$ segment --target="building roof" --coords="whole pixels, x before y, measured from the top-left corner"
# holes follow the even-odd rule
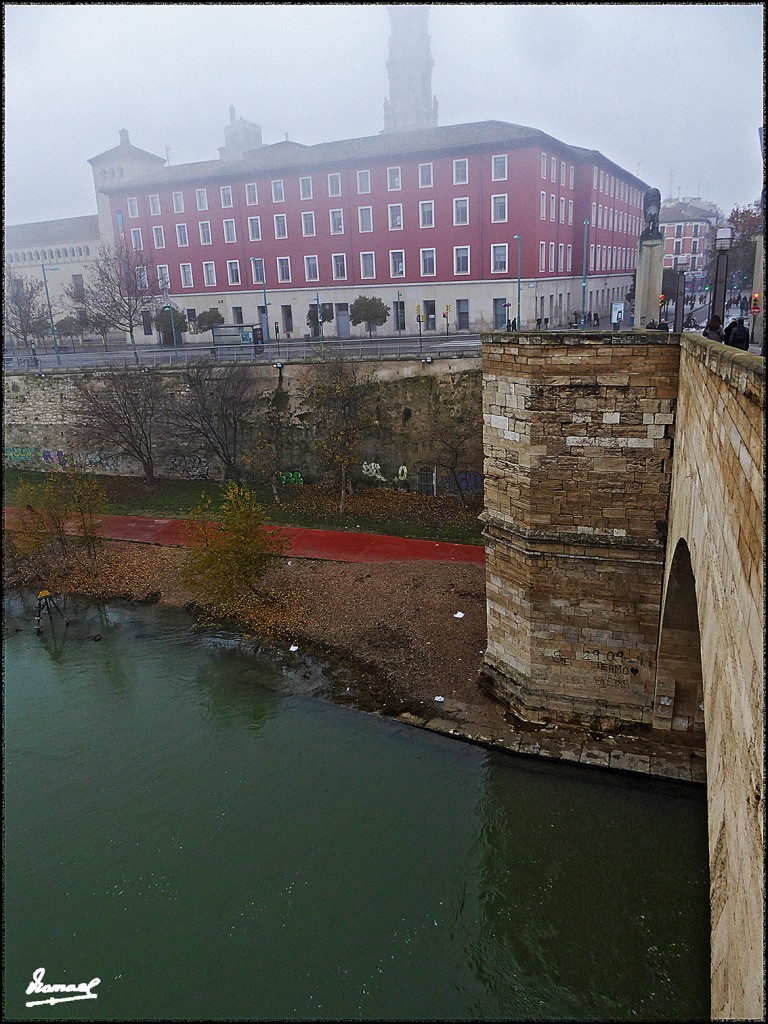
[[[371,159],[397,159],[442,151],[453,152],[460,148],[469,149],[490,145],[514,146],[538,143],[580,162],[586,159],[597,159],[618,169],[624,174],[628,173],[595,151],[570,146],[537,129],[495,120],[406,131],[389,132],[360,138],[308,145],[285,141],[251,150],[245,153],[242,159],[227,161],[215,160],[161,167],[135,176],[129,180],[103,186],[105,193],[124,193],[141,184],[168,186],[198,183],[206,179],[228,180],[237,175],[262,172],[275,173],[298,171],[324,165],[335,166]],[[629,175],[641,187],[647,187],[641,180]]]
[[[6,249],[23,248],[36,245],[52,245],[85,241],[97,241],[99,237],[99,224],[97,215],[84,216],[16,225],[5,225],[4,242]]]
[[[690,202],[675,202],[662,204],[659,217],[660,223],[681,222],[710,222],[717,218],[716,212],[703,206],[698,206]]]
[[[151,161],[161,165],[166,162],[163,158],[137,147],[130,143],[129,138],[129,132],[125,129],[121,129],[119,133],[120,138],[120,142],[117,146],[110,149],[89,159],[87,163],[92,164],[98,161],[100,162],[106,158],[113,159],[122,159],[130,155],[134,157],[138,156],[145,160]]]

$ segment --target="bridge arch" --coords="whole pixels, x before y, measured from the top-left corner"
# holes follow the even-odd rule
[[[685,540],[680,539],[675,549],[670,568],[663,603],[663,614],[659,637],[654,703],[653,728],[690,732],[704,732],[704,705],[700,627],[695,575],[692,568],[690,551]]]

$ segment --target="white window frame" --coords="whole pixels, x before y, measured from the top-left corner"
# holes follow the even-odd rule
[[[572,264],[573,248],[572,244],[567,244],[567,260],[566,269],[568,273],[572,272]]]
[[[402,202],[397,204],[388,204],[388,228],[390,231],[397,230],[403,230],[403,206]],[[399,216],[400,225],[398,225],[392,221]]]
[[[210,221],[200,221],[199,225],[200,245],[207,245],[212,244],[212,235]],[[207,235],[206,239],[204,232],[204,228]]]
[[[540,219],[545,222],[547,218],[547,195],[546,191],[540,191]]]
[[[149,286],[148,274],[146,266],[137,266],[135,270],[137,289],[140,291],[144,291],[148,290]]]
[[[316,221],[314,211],[303,211],[301,215],[302,231],[302,237],[316,237]],[[311,230],[306,229],[311,225]]]
[[[263,257],[251,257],[250,261],[252,276],[252,284],[265,284],[265,261]],[[256,275],[257,267],[261,269],[261,275]]]
[[[565,202],[565,198],[561,196],[559,200],[559,224],[565,224],[565,217],[566,211]]]
[[[196,204],[197,211],[208,211],[208,205],[207,188],[201,188],[195,190]]]
[[[271,181],[272,203],[281,203],[285,201],[284,180],[282,179],[275,179]]]
[[[292,278],[290,257],[286,256],[284,257],[276,257],[278,283],[291,283]],[[287,276],[283,276],[281,268],[284,266],[287,270]]]
[[[491,245],[491,261],[490,263],[491,273],[506,274],[508,273],[508,243],[496,243]],[[496,250],[503,250],[504,256],[504,265],[502,269],[496,270],[494,267],[494,255]]]
[[[469,165],[468,158],[459,158],[453,160],[453,185],[464,185],[469,183]],[[462,179],[458,173],[459,169],[463,164],[464,170],[464,176]]]
[[[369,168],[356,171],[357,193],[361,195],[371,193],[371,174]],[[367,184],[367,187],[363,187],[363,184]]]
[[[561,187],[566,187],[566,163],[561,160],[560,165],[560,183]]]
[[[469,197],[455,197],[453,200],[453,226],[469,226]],[[457,220],[457,203],[466,203],[466,220]]]
[[[462,276],[469,275],[470,273],[471,249],[469,245],[453,246],[453,273],[457,276]],[[458,270],[458,252],[466,252],[467,267],[466,270]]]
[[[332,172],[327,175],[328,181],[328,198],[337,198],[342,196],[342,181],[340,172]],[[336,188],[332,187],[332,183],[338,187]]]
[[[177,247],[187,247],[189,244],[189,237],[186,223],[175,224],[177,240]]]
[[[539,268],[540,272],[546,272],[546,244],[544,241],[540,241],[539,262]]]
[[[257,183],[253,182],[249,183],[246,183],[245,187],[246,205],[251,206],[258,205],[258,188]]]
[[[555,243],[550,241],[549,246],[549,272],[554,274],[555,270]]]
[[[222,224],[224,241],[227,244],[236,243],[237,239],[235,218],[228,218],[223,220]],[[227,236],[231,234],[231,238]]]
[[[126,201],[128,217],[130,219],[135,219],[139,217],[138,199],[135,197],[129,197]]]
[[[491,156],[491,168],[492,172],[491,177],[491,181],[506,181],[508,178],[508,159],[507,154],[497,154]],[[496,168],[496,161],[503,161],[503,173],[497,173]]]
[[[406,277],[405,265],[405,252],[404,248],[399,250],[389,250],[389,263],[390,277],[394,279],[400,279]],[[394,257],[398,255],[402,256],[402,273],[395,273],[394,268]]]
[[[574,200],[568,200],[568,224],[573,225]]]
[[[569,188],[574,190],[575,184],[574,186],[575,176],[575,169],[573,165],[569,165]]]
[[[143,251],[143,241],[141,228],[131,228],[131,245],[133,251]]]
[[[335,253],[331,255],[332,273],[333,280],[346,280],[347,276],[346,253]],[[337,260],[343,260],[343,273],[337,273]]]
[[[548,155],[542,151],[541,156],[540,166],[541,172],[541,178],[546,180],[547,174]]]
[[[554,194],[550,194],[550,222],[555,223],[556,219],[556,197]]]
[[[557,264],[558,268],[558,273],[563,273],[565,268],[565,243],[558,243],[558,260]]]
[[[375,256],[375,252],[369,251],[371,252],[360,252],[360,271],[361,279],[366,280],[375,279],[376,275]],[[370,262],[372,270],[371,274],[366,274],[365,269],[366,258],[370,258]]]
[[[329,210],[329,229],[331,235],[344,235],[344,223],[343,208],[336,208]],[[334,228],[334,215],[337,215],[338,219],[338,226]]]
[[[178,192],[172,192],[173,213],[177,213],[184,212],[184,199],[183,190]]]
[[[368,233],[373,231],[373,210],[372,206],[365,206],[361,207],[358,207],[358,229],[360,233]],[[364,211],[367,211],[369,227],[364,226],[363,219]]]
[[[242,277],[241,277],[239,260],[227,260],[227,280],[229,286],[241,286],[242,282]],[[236,268],[237,281],[233,280],[233,268]]]
[[[170,290],[170,274],[168,265],[156,265],[158,286],[161,290],[166,289]]]
[[[182,263],[180,266],[180,275],[181,287],[187,289],[192,289],[194,286],[194,280],[192,264],[190,263]]]
[[[500,194],[491,195],[491,223],[506,223],[508,220],[508,196],[505,192]],[[497,200],[503,200],[503,216],[497,216],[495,206]]]
[[[319,261],[317,255],[304,255],[304,262],[305,280],[308,282],[314,282],[319,281]],[[314,261],[314,275],[310,272],[312,268],[309,261]]]
[[[252,216],[247,218],[248,228],[248,238],[250,242],[261,241],[261,237],[260,216]]]
[[[216,287],[216,267],[214,261],[204,261],[202,265],[203,269],[203,279],[205,287]],[[213,279],[209,281],[209,277]]]
[[[551,159],[551,171],[550,178],[552,183],[556,183],[557,177],[557,159],[554,155]]]
[[[420,275],[423,277],[431,277],[436,276],[436,249],[433,247],[420,249]],[[431,253],[432,263],[433,268],[432,271],[425,270],[424,262],[426,254]]]
[[[149,194],[149,208],[151,216],[161,216],[161,206],[159,194]]]
[[[430,229],[435,227],[434,206],[434,200],[419,201],[419,228]],[[425,212],[428,212],[429,223],[425,223]]]
[[[430,188],[434,187],[434,178],[433,165],[432,161],[427,163],[422,163],[418,165],[418,188]],[[428,176],[428,180],[428,181],[422,179]],[[424,172],[428,170],[428,174],[427,176]]]
[[[153,237],[153,245],[154,249],[165,249],[164,229],[162,225],[154,225],[152,229]]]
[[[593,272],[595,268],[595,245],[590,243],[589,252],[589,271]]]
[[[303,176],[299,178],[299,188],[300,200],[304,201],[313,199],[313,185],[311,176]],[[308,183],[308,189],[305,187]]]
[[[277,240],[283,240],[288,237],[287,214],[273,214],[274,238]],[[278,232],[278,226],[279,222],[284,226],[284,233]]]
[[[233,200],[232,185],[227,185],[225,186],[220,186],[220,197],[222,210],[223,209],[233,208]]]
[[[401,166],[392,166],[387,168],[387,191],[400,191],[402,188],[402,171]]]

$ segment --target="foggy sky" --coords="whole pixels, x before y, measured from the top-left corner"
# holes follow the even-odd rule
[[[171,164],[217,158],[232,104],[238,117],[261,124],[265,144],[289,139],[306,144],[377,134],[383,127],[389,24],[386,5],[274,5],[4,5],[5,223],[12,224],[96,213],[89,158],[118,145],[118,130],[128,128],[132,144],[165,158],[168,145]],[[718,203],[725,214],[758,198],[764,178],[757,129],[763,118],[763,14],[761,5],[447,5],[430,5],[429,25],[440,126],[494,118],[540,129],[565,142],[596,150],[667,195],[700,196]]]

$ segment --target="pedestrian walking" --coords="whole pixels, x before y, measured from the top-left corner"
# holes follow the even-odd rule
[[[731,346],[747,352],[749,348],[750,334],[744,323],[744,319],[740,318],[729,326],[731,332],[727,336],[726,343]]]
[[[722,327],[722,322],[719,316],[714,314],[708,322],[704,330],[703,335],[707,339],[724,343],[725,337]]]
[[[599,327],[600,325],[600,319],[598,313],[594,313],[594,327]]]

